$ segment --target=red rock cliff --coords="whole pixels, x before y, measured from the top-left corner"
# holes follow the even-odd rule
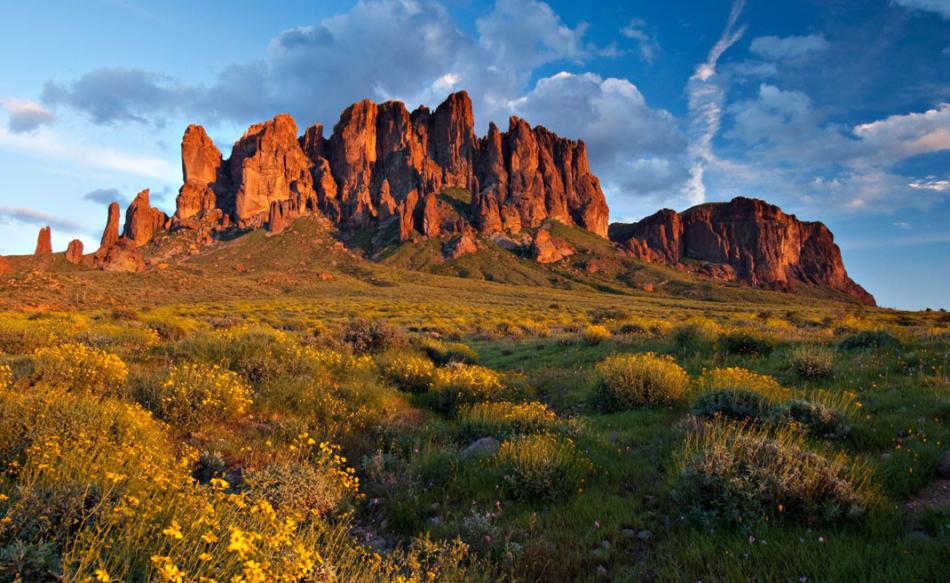
[[[834,242],[832,233],[821,222],[804,222],[761,200],[738,197],[727,203],[710,203],[697,206],[680,213],[665,209],[634,224],[614,224],[610,226],[610,238],[628,248],[643,259],[685,268],[723,279],[743,281],[755,286],[789,290],[798,285],[824,286],[845,292],[864,304],[875,305],[874,297],[847,276],[838,246]]]

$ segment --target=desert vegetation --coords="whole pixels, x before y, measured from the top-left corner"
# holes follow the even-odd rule
[[[0,321],[0,579],[30,581],[319,581],[936,580],[943,571],[949,532],[946,509],[921,496],[939,477],[948,442],[950,320],[942,313],[915,313],[911,324],[885,311],[647,299],[621,308],[598,296],[552,290],[433,310],[389,289],[390,301],[333,297],[59,312],[5,312]]]

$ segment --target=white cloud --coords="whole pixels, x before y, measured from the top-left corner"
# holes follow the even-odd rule
[[[937,108],[928,110],[922,113],[912,113],[901,115],[893,115],[881,120],[856,126],[852,132],[863,141],[862,142],[885,158],[896,157],[903,158],[919,154],[950,149],[950,103],[943,103]]]
[[[14,99],[0,100],[0,107],[8,111],[7,129],[15,133],[26,133],[34,131],[43,125],[51,124],[56,118],[53,114],[38,103],[30,101]]]
[[[911,188],[917,190],[927,190],[939,192],[946,192],[950,193],[950,180],[942,179],[937,179],[931,176],[924,179],[913,180],[907,185]]]
[[[181,171],[172,167],[166,160],[131,154],[113,149],[86,143],[76,136],[65,135],[45,129],[29,134],[14,134],[0,127],[0,149],[6,150],[75,165],[87,169],[91,167],[119,172],[137,176],[158,179],[165,182],[173,182],[179,179]]]
[[[932,12],[938,14],[946,19],[950,19],[950,1],[946,0],[892,0],[893,3],[913,11],[919,11]]]
[[[830,46],[822,34],[812,34],[805,36],[790,36],[786,37],[768,36],[759,37],[753,40],[750,45],[750,51],[761,57],[776,61],[799,58],[814,53],[824,51]]]
[[[622,35],[636,42],[641,58],[648,63],[653,63],[660,50],[659,44],[654,33],[647,31],[646,22],[640,19],[632,19],[629,23],[620,30]]]
[[[742,27],[737,30],[733,30],[745,4],[745,0],[734,0],[726,26],[722,34],[709,53],[706,60],[697,66],[687,85],[689,100],[690,125],[688,154],[691,160],[689,181],[686,186],[686,195],[693,204],[705,201],[706,194],[704,176],[707,165],[715,159],[712,149],[712,141],[719,130],[725,93],[724,87],[718,83],[715,77],[717,63],[724,52],[742,37],[746,29]]]
[[[622,204],[625,197],[666,197],[678,195],[688,173],[683,155],[686,143],[675,118],[665,110],[651,108],[638,88],[626,79],[604,78],[592,73],[573,74],[562,72],[539,80],[533,90],[511,104],[512,110],[532,123],[545,126],[563,136],[585,140],[592,169],[604,182],[605,191],[617,198],[614,202]]]

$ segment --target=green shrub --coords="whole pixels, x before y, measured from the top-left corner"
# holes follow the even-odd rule
[[[718,325],[711,320],[704,318],[693,318],[686,322],[675,327],[673,333],[673,340],[675,345],[681,349],[686,349],[694,347],[698,345],[712,343],[719,337],[721,331]]]
[[[847,415],[843,412],[825,403],[800,399],[794,399],[775,409],[772,414],[774,421],[778,423],[793,423],[811,435],[823,438],[839,438],[847,436],[852,429]]]
[[[763,336],[747,332],[733,332],[723,336],[720,340],[725,351],[731,354],[744,355],[762,355],[770,353],[773,349],[773,341]]]
[[[479,361],[479,355],[472,348],[465,344],[456,342],[449,343],[434,339],[428,338],[420,342],[420,346],[430,359],[437,364],[443,365],[452,363],[475,364]]]
[[[507,492],[515,498],[551,501],[575,494],[582,485],[586,476],[591,469],[590,461],[578,451],[570,439],[562,439],[550,434],[520,436],[503,443],[497,455],[497,461],[504,474],[505,487]]]
[[[343,328],[342,337],[343,342],[351,346],[355,352],[373,352],[404,345],[406,341],[405,334],[401,328],[382,320],[362,318],[358,318],[347,323]]]
[[[599,324],[616,321],[621,321],[629,318],[631,314],[627,310],[615,308],[596,308],[589,310],[588,314],[592,323]]]
[[[803,379],[813,379],[831,376],[834,370],[835,362],[835,353],[826,347],[818,345],[800,345],[793,348],[786,356],[786,362],[790,369]]]
[[[702,417],[714,417],[721,416],[727,418],[739,420],[744,419],[758,419],[766,417],[772,411],[773,403],[766,397],[756,392],[741,390],[722,390],[704,393],[698,397],[692,409],[694,415]]]
[[[489,436],[501,438],[556,429],[559,423],[557,415],[541,402],[516,403],[506,402],[487,402],[464,407],[459,412],[459,436],[464,443],[480,437]]]
[[[703,523],[718,521],[748,525],[767,520],[788,519],[811,524],[824,523],[861,516],[867,507],[869,495],[866,488],[867,472],[851,464],[843,454],[823,455],[809,449],[800,436],[788,429],[771,433],[764,428],[732,423],[716,423],[704,428],[702,434],[689,434],[677,463],[673,497],[687,515]]]
[[[384,377],[401,389],[411,392],[419,393],[427,391],[434,380],[436,369],[432,362],[428,358],[413,354],[398,353],[385,355],[381,364]]]
[[[494,401],[503,400],[506,396],[508,391],[499,373],[490,369],[476,365],[463,365],[459,364],[437,369],[429,394],[432,405],[441,411],[452,412],[462,405],[487,401]]]
[[[888,332],[881,330],[870,330],[855,333],[842,340],[839,346],[842,350],[853,351],[863,350],[866,351],[890,348],[896,348],[900,346],[900,341]]]
[[[597,345],[605,341],[610,339],[612,335],[609,329],[601,325],[593,324],[586,327],[583,334],[585,342],[591,346]]]
[[[308,514],[323,516],[339,508],[351,497],[352,493],[337,477],[334,470],[330,470],[305,460],[287,460],[273,463],[246,473],[246,484],[252,496],[262,498],[279,510],[293,514]]]
[[[128,370],[124,362],[116,355],[82,344],[63,344],[57,346],[42,348],[35,352],[34,362],[37,379],[46,385],[59,387],[76,392],[86,392],[97,395],[118,394],[124,385],[128,375]]]
[[[599,377],[597,393],[601,407],[608,411],[618,411],[638,406],[662,404],[680,400],[686,395],[689,384],[689,376],[670,356],[658,356],[652,353],[611,356],[596,366],[596,370]]]
[[[211,366],[201,363],[186,363],[172,367],[166,379],[161,385],[158,412],[162,418],[172,423],[188,427],[199,426],[204,423],[229,421],[243,415],[251,405],[251,390],[238,374],[221,368],[215,365]]]
[[[203,334],[191,340],[187,340],[178,345],[178,355],[184,358],[198,360],[221,366],[240,374],[251,382],[257,384],[264,383],[283,376],[293,376],[311,374],[315,366],[307,354],[292,337],[282,331],[259,325],[246,326],[242,325]]]

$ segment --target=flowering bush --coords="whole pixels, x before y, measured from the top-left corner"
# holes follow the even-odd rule
[[[843,454],[823,455],[811,450],[794,431],[786,429],[775,432],[745,424],[717,423],[706,427],[702,433],[688,435],[677,463],[677,477],[673,492],[674,500],[685,508],[688,514],[702,522],[720,521],[748,524],[780,517],[811,523],[829,522],[862,515],[868,503],[866,485],[867,473],[850,463]]]
[[[390,356],[383,362],[383,373],[386,378],[401,389],[412,392],[424,392],[428,390],[435,376],[435,366],[427,357],[402,353]]]
[[[515,435],[553,430],[558,427],[559,420],[556,414],[541,402],[514,403],[508,402],[486,402],[463,407],[459,412],[459,436],[466,441],[483,436],[508,437]]]
[[[13,376],[12,371],[9,366],[5,365],[0,365],[0,391],[5,390],[11,387],[13,382]]]
[[[38,349],[34,355],[35,369],[39,380],[49,385],[61,387],[72,391],[87,392],[98,395],[118,393],[127,379],[128,370],[122,359],[115,355],[81,344],[72,343]]]
[[[208,422],[218,422],[233,419],[245,413],[251,404],[251,390],[238,374],[215,366],[211,366],[201,363],[186,363],[172,367],[166,379],[162,384],[158,406],[160,416],[172,423],[187,426]]]
[[[721,391],[745,391],[755,393],[772,402],[780,402],[789,396],[790,392],[781,386],[777,380],[772,377],[737,367],[705,369],[695,383],[696,389],[699,393]]]
[[[433,406],[444,411],[453,411],[460,405],[479,402],[500,400],[505,396],[506,388],[499,373],[491,369],[476,365],[463,365],[459,364],[437,369],[430,391]]]
[[[638,406],[668,403],[679,400],[686,395],[689,383],[689,376],[670,356],[658,356],[653,353],[617,355],[610,357],[598,364],[596,369],[599,376],[598,395],[602,408],[609,411],[623,410]]]
[[[698,344],[715,342],[721,332],[720,327],[713,321],[706,318],[693,318],[676,327],[673,333],[673,339],[676,345],[680,348],[688,348]]]
[[[594,346],[610,339],[612,335],[609,329],[602,325],[597,324],[593,324],[586,327],[583,334],[585,342],[589,345]]]
[[[420,346],[431,360],[439,364],[461,363],[468,364],[476,364],[479,359],[479,355],[470,347],[463,343],[449,343],[434,339],[428,338],[420,342]]]
[[[497,455],[497,462],[504,473],[504,478],[507,490],[513,497],[527,499],[554,500],[577,493],[585,478],[592,468],[590,461],[577,450],[572,440],[559,438],[551,434],[539,434],[517,437],[503,443]]]

